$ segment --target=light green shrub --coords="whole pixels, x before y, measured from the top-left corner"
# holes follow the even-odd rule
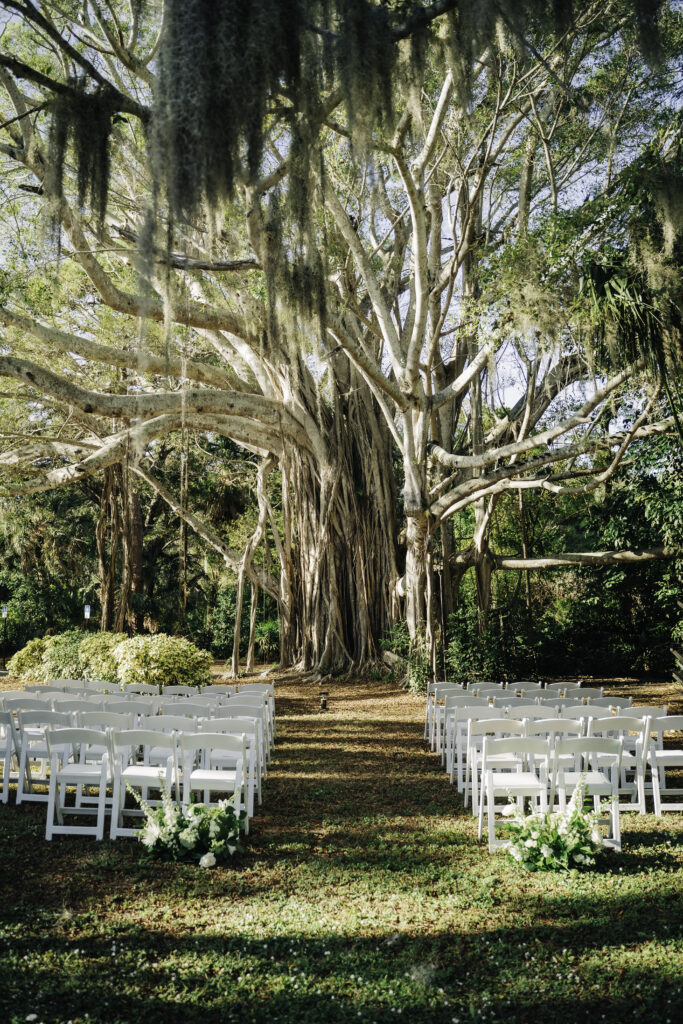
[[[38,637],[31,640],[21,649],[14,654],[7,664],[7,669],[10,676],[27,680],[36,680],[42,677],[41,673],[42,667],[42,658],[48,637]]]
[[[128,639],[127,634],[121,633],[99,632],[85,635],[81,643],[79,654],[82,674],[85,678],[102,681],[117,683],[119,679],[118,674],[118,664],[114,656],[114,651],[117,646]]]
[[[44,681],[60,678],[71,678],[75,679],[84,678],[80,660],[80,646],[86,634],[80,629],[73,629],[66,632],[45,638],[45,644],[40,671],[38,678]]]
[[[211,682],[210,668],[212,663],[211,653],[198,648],[187,639],[158,634],[153,636],[138,636],[125,640],[114,649],[113,654],[118,666],[118,678],[123,687],[133,684],[148,683],[164,686],[181,684],[194,686],[205,685]]]

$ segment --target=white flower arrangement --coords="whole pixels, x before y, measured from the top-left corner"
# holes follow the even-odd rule
[[[160,781],[162,803],[155,808],[139,798],[135,790],[128,788],[143,810],[144,820],[137,836],[150,856],[172,860],[196,860],[201,868],[209,868],[226,861],[236,853],[243,850],[239,840],[240,826],[245,816],[244,812],[237,816],[233,799],[221,800],[215,807],[197,803],[184,807],[178,807],[164,783]]]
[[[595,866],[597,853],[603,848],[602,837],[598,826],[601,814],[591,811],[584,811],[585,783],[582,777],[577,785],[565,810],[560,812],[540,812],[524,815],[512,801],[503,810],[503,815],[509,819],[505,825],[509,837],[504,848],[505,852],[527,870],[563,870]]]

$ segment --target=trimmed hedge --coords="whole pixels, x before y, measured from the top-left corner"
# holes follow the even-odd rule
[[[55,678],[92,679],[108,681],[123,686],[134,683],[151,683],[163,686],[174,684],[198,686],[210,683],[211,653],[200,649],[186,639],[160,634],[128,638],[125,634],[103,633],[89,633],[79,630],[70,630],[61,634],[34,639],[12,657],[7,666],[10,675],[21,679],[45,682]]]

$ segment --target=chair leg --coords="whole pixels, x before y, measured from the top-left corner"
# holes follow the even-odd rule
[[[55,770],[51,771],[49,787],[45,837],[47,841],[51,840],[53,836],[55,808],[57,792],[57,785],[56,766]]]

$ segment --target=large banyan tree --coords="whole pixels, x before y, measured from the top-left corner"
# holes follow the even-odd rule
[[[526,564],[490,551],[490,528],[501,493],[539,487],[560,494],[598,488],[619,470],[631,441],[675,427],[681,350],[677,263],[680,252],[680,125],[667,99],[680,49],[675,13],[655,0],[595,0],[591,4],[372,0],[140,0],[74,3],[0,0],[7,17],[0,52],[6,214],[2,277],[0,367],[10,397],[26,399],[26,424],[6,431],[0,464],[4,494],[31,494],[125,465],[125,479],[143,479],[237,573],[239,602],[247,580],[279,603],[282,662],[326,669],[371,661],[385,629],[405,614],[412,637],[434,647],[435,625],[454,607],[461,575],[473,568],[484,622],[493,571]],[[160,440],[180,431],[223,435],[259,456],[257,525],[244,550],[235,551],[169,487],[154,462]],[[467,506],[474,509],[472,536],[456,539],[452,517]],[[591,553],[592,561],[656,557],[657,552]],[[272,568],[253,559],[264,538],[277,555]],[[37,213],[42,212],[46,241],[35,242]],[[278,477],[283,502],[274,508],[272,480]]]

